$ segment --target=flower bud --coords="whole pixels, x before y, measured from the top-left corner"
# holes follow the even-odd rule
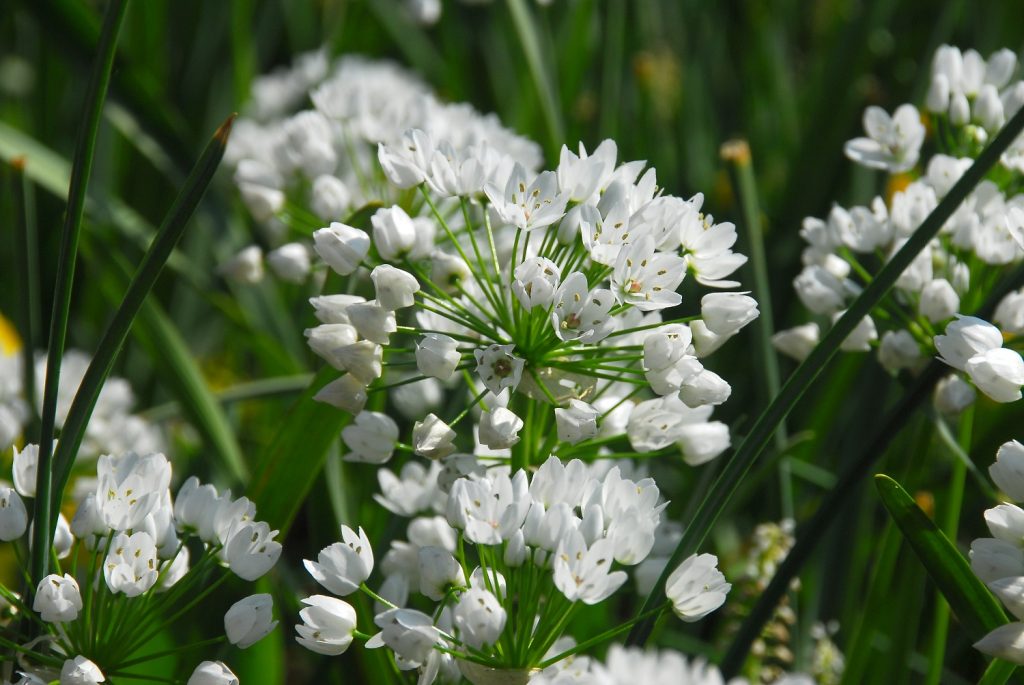
[[[694,622],[709,614],[722,605],[731,586],[717,568],[717,557],[711,554],[692,555],[671,573],[666,583],[665,594],[671,602],[674,613],[685,622]]]
[[[744,293],[711,293],[701,298],[701,317],[704,323],[709,330],[719,336],[732,336],[753,320],[759,315],[757,301]]]
[[[599,412],[589,404],[580,400],[570,399],[568,408],[558,408],[554,410],[558,439],[563,442],[574,444],[595,437],[598,431],[597,420]]]
[[[994,348],[969,358],[964,368],[973,382],[985,395],[997,402],[1006,403],[1017,401],[1022,398],[1021,387],[1024,383],[1024,360],[1018,352],[1004,348]]]
[[[1024,290],[1017,290],[1008,294],[1001,300],[994,313],[993,319],[1004,332],[1013,335],[1024,335]],[[17,487],[17,476],[15,482]]]
[[[350,304],[345,311],[351,322],[361,337],[378,344],[385,345],[390,342],[390,334],[397,331],[397,323],[394,313],[381,306],[377,301],[372,300],[366,302]]]
[[[419,549],[419,566],[420,592],[433,601],[442,601],[450,588],[461,588],[466,586],[465,574],[460,564],[447,550],[438,547],[428,546]]]
[[[984,84],[973,104],[973,118],[989,132],[993,133],[999,130],[1004,122],[1004,115],[1003,104],[996,87],[990,84]]]
[[[309,252],[306,246],[300,243],[294,242],[283,245],[267,254],[267,262],[274,274],[282,280],[294,283],[302,283],[310,273],[311,265]]]
[[[312,210],[320,218],[327,221],[333,221],[345,215],[351,203],[351,193],[345,183],[335,176],[326,174],[317,177],[312,184],[310,204]]]
[[[935,74],[932,78],[926,97],[926,109],[931,112],[940,114],[945,113],[949,105],[950,88],[948,77],[944,74]]]
[[[386,261],[393,261],[400,260],[409,253],[416,243],[416,228],[408,214],[400,207],[396,205],[389,208],[382,208],[376,211],[371,218],[373,230],[373,241],[379,255]]]
[[[1013,622],[997,627],[972,646],[985,654],[1003,659],[1012,663],[1024,665],[1024,622]]]
[[[340,599],[323,595],[315,595],[301,600],[307,606],[299,612],[303,624],[294,626],[298,635],[297,642],[304,647],[316,653],[331,656],[339,655],[345,652],[352,642],[357,620],[355,611],[352,606]]]
[[[263,593],[249,596],[233,604],[226,613],[224,617],[225,632],[229,641],[240,648],[245,649],[254,644],[270,633],[277,624],[273,617],[273,601],[271,595]]]
[[[315,400],[340,408],[352,414],[357,414],[363,411],[367,400],[367,387],[351,375],[346,374],[322,387],[314,396]]]
[[[415,422],[413,430],[413,445],[415,454],[434,460],[442,459],[455,451],[453,442],[457,434],[447,424],[434,414],[430,413],[421,421]]]
[[[840,349],[845,351],[856,352],[869,351],[871,347],[870,343],[877,340],[877,330],[873,321],[870,316],[865,316],[859,321],[855,327],[841,344]],[[844,315],[846,310],[833,314],[833,324],[837,321]]]
[[[496,407],[490,411],[482,413],[479,424],[478,438],[480,443],[491,449],[508,449],[519,441],[519,432],[524,426],[524,421],[511,411],[503,407]]]
[[[358,334],[354,327],[346,323],[333,323],[329,324],[323,324],[303,331],[311,350],[337,369],[344,370],[344,366],[337,350],[357,342]]]
[[[38,585],[33,604],[33,610],[39,613],[43,621],[51,623],[74,621],[78,616],[83,606],[79,585],[71,575],[65,573],[63,577],[52,574],[42,579]]]
[[[383,308],[392,311],[413,305],[415,301],[414,294],[421,289],[417,279],[407,272],[389,265],[385,264],[375,267],[371,274],[371,278],[375,286],[376,300]]]
[[[683,459],[688,465],[695,466],[708,462],[721,455],[731,444],[729,429],[725,423],[718,421],[711,421],[702,423],[688,424],[680,426],[674,437],[683,455]]]
[[[17,447],[13,446],[13,459],[12,474],[15,490],[23,497],[34,498],[36,490],[38,455],[38,444],[27,444],[20,452]],[[54,440],[54,449],[57,444]]]
[[[878,360],[888,372],[895,373],[902,369],[913,369],[919,367],[924,360],[920,347],[917,342],[909,331],[903,329],[896,331],[886,331],[883,335],[878,350]]]
[[[417,368],[423,375],[436,378],[443,381],[450,379],[454,373],[461,359],[461,355],[457,349],[458,343],[450,337],[442,334],[427,333],[417,345],[416,354]]]
[[[60,685],[97,685],[106,681],[104,675],[97,665],[85,657],[80,655],[64,662],[59,679]]]
[[[264,278],[263,255],[261,248],[256,245],[250,245],[240,251],[234,256],[219,266],[217,270],[220,275],[227,279],[237,283],[248,284],[254,284],[259,282]]]
[[[21,537],[25,532],[28,525],[28,515],[22,499],[14,489],[7,486],[0,485],[0,541],[12,541]]]
[[[831,314],[843,307],[845,300],[845,294],[842,282],[821,266],[809,265],[804,268],[794,281],[794,286],[798,296],[803,303],[811,312],[821,315]]]
[[[239,685],[239,680],[235,675],[223,662],[217,661],[203,661],[196,668],[191,675],[186,685]]]
[[[351,452],[344,457],[349,461],[356,461],[380,464],[389,460],[393,454],[399,435],[398,427],[394,420],[381,412],[363,411],[356,416],[354,422],[342,429],[342,439]]]
[[[932,280],[922,288],[918,307],[919,313],[933,323],[937,323],[950,318],[958,311],[960,304],[960,299],[953,287],[946,279],[941,278]]]
[[[989,473],[995,483],[1011,500],[1019,502],[1024,501],[1024,445],[1015,440],[1002,444],[996,455],[996,462],[990,466]]]
[[[937,410],[946,415],[953,416],[957,415],[973,403],[976,398],[976,392],[969,384],[956,374],[950,374],[942,379],[937,383],[934,398],[934,404]]]
[[[951,96],[949,108],[949,115],[950,123],[956,126],[963,126],[970,122],[970,108],[969,103],[966,97],[963,93],[956,93]]]
[[[935,336],[934,343],[943,361],[956,369],[964,370],[969,358],[992,349],[1002,347],[1002,335],[998,328],[983,320],[975,317],[957,315],[956,319],[948,324],[945,329],[945,334]]]
[[[337,222],[332,222],[329,227],[319,229],[313,233],[315,251],[332,269],[340,275],[350,275],[358,268],[361,262],[366,256],[370,246],[369,236],[362,230]]]
[[[731,394],[731,386],[717,374],[707,369],[704,369],[686,379],[680,387],[679,398],[689,407],[694,408],[706,405],[718,405],[724,403]]]

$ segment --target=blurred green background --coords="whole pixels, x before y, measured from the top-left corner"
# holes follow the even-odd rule
[[[1020,0],[981,2],[919,0],[753,1],[555,0],[549,8],[522,1],[532,19],[547,90],[537,85],[507,3],[469,5],[445,0],[441,22],[427,29],[414,23],[398,0],[229,1],[136,0],[129,9],[98,147],[72,313],[71,346],[92,350],[143,248],[204,142],[229,113],[244,110],[252,78],[287,63],[298,53],[326,46],[331,54],[356,53],[396,60],[421,74],[445,99],[470,103],[541,143],[553,168],[561,144],[616,139],[621,159],[646,159],[657,168],[659,185],[684,198],[703,191],[706,209],[722,221],[742,218],[718,147],[735,136],[749,140],[763,216],[776,330],[807,319],[789,284],[800,268],[799,222],[806,215],[825,216],[832,203],[862,203],[885,190],[885,177],[850,165],[841,144],[860,133],[861,112],[868,103],[892,108],[923,97],[932,51],[944,42],[988,54],[1004,46],[1019,53],[1024,39]],[[252,239],[251,227],[227,173],[221,173],[157,290],[155,311],[138,324],[114,372],[131,379],[141,408],[174,425],[175,467],[238,489],[293,398],[286,394],[223,404],[230,435],[176,407],[256,379],[292,377],[318,368],[300,336],[311,320],[305,287],[272,282],[240,291],[215,276],[215,265]],[[917,682],[924,667],[935,594],[915,558],[899,545],[868,483],[807,568],[791,600],[798,613],[792,643],[798,665],[805,658],[814,621],[839,620],[838,642],[860,682]],[[0,13],[0,157],[26,155],[35,193],[45,307],[52,282],[70,157],[99,26],[100,3],[77,0],[6,0]],[[871,360],[847,354],[834,364],[788,422],[793,440],[757,467],[715,534],[720,555],[736,555],[756,523],[811,514],[899,387]],[[284,626],[274,637],[231,661],[244,682],[364,682],[352,673],[369,673],[376,655],[345,656],[361,670],[343,675],[338,660],[314,659],[291,646],[296,587],[310,589],[299,562],[336,537],[335,517],[359,518],[349,495],[375,486],[370,469],[351,475],[332,460],[287,540],[274,588]],[[881,466],[941,511],[951,456],[932,436],[928,417],[914,416]],[[735,389],[721,415],[737,438],[768,400],[750,329],[715,358]],[[13,179],[5,172],[0,200],[0,314],[17,322],[25,287],[15,277]],[[998,444],[1019,434],[1020,411],[984,404],[970,457],[986,469]],[[983,664],[953,623],[943,682],[968,682]],[[686,512],[702,472],[659,465],[658,479],[679,517]],[[661,633],[661,643],[714,654],[726,644],[728,628],[699,632],[672,625]],[[981,511],[990,503],[969,483],[959,539],[961,546],[982,531]]]

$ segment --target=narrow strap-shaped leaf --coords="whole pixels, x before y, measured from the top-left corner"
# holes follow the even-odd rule
[[[933,360],[904,391],[898,401],[877,424],[869,439],[865,441],[857,457],[844,468],[837,483],[829,492],[810,519],[800,524],[796,532],[796,543],[777,568],[773,577],[761,594],[740,627],[720,664],[724,677],[730,677],[738,673],[753,643],[774,612],[780,601],[803,566],[819,546],[821,540],[842,511],[848,506],[857,486],[867,477],[876,461],[881,458],[912,415],[930,398],[935,386],[948,369],[943,363]],[[988,318],[1006,294],[1024,285],[1024,266],[1020,266],[996,289],[989,293],[985,303],[974,315],[983,318]]]
[[[186,180],[132,278],[122,302],[109,325],[106,329],[69,410],[54,457],[54,491],[50,500],[51,512],[56,512],[87,424],[102,387],[124,342],[130,328],[146,297],[152,289],[163,267],[183,233],[188,221],[206,190],[222,158],[234,118],[232,114],[216,132]]]
[[[1006,623],[1007,619],[998,602],[971,569],[969,563],[935,524],[917,505],[913,499],[895,480],[884,474],[875,475],[875,483],[882,501],[894,521],[921,561],[930,576],[960,621],[969,637],[976,642],[993,629]]]
[[[110,79],[118,36],[126,10],[126,0],[112,0],[107,6],[95,61],[88,85],[85,110],[77,140],[72,167],[66,212],[61,241],[48,339],[48,354],[41,416],[31,568],[31,576],[34,583],[46,575],[49,567],[49,553],[54,528],[48,504],[52,497],[53,440],[60,369],[64,351],[78,248],[87,187],[91,173],[99,122]]]
[[[1000,659],[994,659],[990,664],[979,681],[979,685],[1002,685],[1007,682],[1014,673],[1017,667],[1013,663]]]
[[[1010,120],[904,245],[879,272],[818,344],[787,380],[773,402],[762,412],[725,467],[687,526],[682,537],[660,577],[638,612],[645,613],[665,600],[664,586],[668,576],[683,559],[696,552],[719,516],[724,510],[741,482],[783,420],[839,350],[840,346],[864,317],[870,313],[892,287],[903,272],[938,233],[948,219],[1024,129],[1024,108]],[[645,643],[658,617],[652,616],[636,625],[626,642],[631,645]]]

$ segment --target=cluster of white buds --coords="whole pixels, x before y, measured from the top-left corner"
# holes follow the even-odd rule
[[[808,244],[803,253],[804,269],[793,282],[796,292],[806,308],[829,324],[838,318],[880,267],[896,253],[963,175],[990,135],[1024,104],[1024,80],[1008,86],[1018,63],[1014,54],[1004,49],[985,61],[977,53],[943,45],[934,56],[932,88],[926,105],[933,114],[932,156],[920,158],[926,131],[914,106],[902,105],[891,118],[877,107],[868,108],[863,119],[868,136],[848,142],[846,155],[859,164],[899,174],[920,166],[922,174],[914,180],[897,184],[888,202],[877,196],[869,206],[833,207],[826,219],[806,218],[800,234]],[[939,345],[957,346],[958,332],[966,325],[958,313],[976,311],[1004,273],[1024,257],[1024,196],[1015,192],[1024,165],[1015,165],[1004,155],[1004,167],[977,185],[932,241],[900,276],[892,293],[855,328],[841,348],[853,352],[876,349],[879,362],[892,374],[905,370],[915,374],[937,353],[955,368],[966,373],[977,388],[997,402],[1018,400],[1024,372],[1019,353],[999,341],[979,350],[969,369],[965,357],[944,355]],[[820,338],[819,322],[812,322],[777,333],[774,342],[778,350],[797,359],[804,359]],[[944,382],[935,400],[941,410],[954,413],[973,401],[973,392],[961,378]],[[998,317],[1011,335],[1024,318],[1024,299],[1018,293],[1003,300]]]
[[[457,679],[458,668],[470,678],[474,666],[529,671],[546,660],[559,660],[549,654],[577,607],[602,602],[618,590],[627,579],[626,569],[642,563],[652,551],[663,508],[657,487],[650,477],[635,481],[622,476],[618,465],[602,472],[575,459],[566,463],[551,456],[531,477],[522,469],[511,475],[506,467],[495,467],[453,479],[448,494],[436,489],[420,500],[422,509],[443,508],[444,516],[428,514],[414,518],[408,526],[408,541],[394,541],[379,565],[384,577],[375,593],[365,584],[374,572],[374,554],[366,532],[342,526],[342,540],[321,550],[316,561],[305,561],[311,576],[330,593],[344,597],[361,590],[377,600],[376,636],[362,636],[356,629],[356,612],[347,602],[320,594],[307,598],[297,630],[299,643],[322,654],[339,654],[348,649],[354,637],[368,637],[367,648],[389,646],[401,670],[421,669],[420,683],[430,683],[441,672]],[[721,606],[730,588],[711,554],[692,555],[671,574],[665,589],[674,612],[685,621],[696,621]],[[427,481],[426,473],[409,473],[409,480]],[[394,512],[397,497],[381,499]],[[424,613],[425,604],[416,594],[430,601],[431,610]]]
[[[161,431],[143,417],[132,413],[136,400],[127,380],[111,375],[104,383],[89,422],[78,453],[81,459],[94,458],[100,454],[117,453],[133,449],[144,451],[161,451],[165,442]],[[46,354],[40,353],[35,354],[34,375],[36,382],[35,396],[28,397],[23,386],[24,372],[21,352],[16,349],[6,350],[0,346],[0,452],[8,449],[21,436],[30,416],[32,406],[36,412],[41,411],[43,401],[42,388],[46,373]],[[62,360],[56,403],[55,427],[59,430],[63,425],[90,361],[89,356],[79,350],[68,349]],[[6,323],[0,316],[0,325]]]
[[[138,663],[137,650],[200,602],[217,586],[206,582],[208,574],[221,565],[243,580],[254,581],[266,574],[280,557],[281,548],[268,524],[256,520],[255,505],[244,497],[236,499],[190,477],[172,500],[170,492],[171,466],[164,454],[128,452],[117,456],[103,455],[97,460],[95,481],[83,497],[69,526],[60,516],[54,541],[58,572],[44,577],[34,590],[31,611],[14,592],[0,586],[3,595],[48,638],[40,644],[37,639],[23,648],[22,667],[47,682],[60,673],[61,683],[104,683],[104,674],[131,678],[121,665]],[[14,453],[14,489],[0,487],[0,539],[17,544],[29,527],[22,497],[34,497],[38,449],[34,444]],[[274,628],[271,596],[259,593],[235,603],[224,616],[225,639],[243,650],[264,637]],[[218,662],[203,662],[188,683],[237,684],[228,668]],[[60,559],[66,558],[73,573],[61,572]]]

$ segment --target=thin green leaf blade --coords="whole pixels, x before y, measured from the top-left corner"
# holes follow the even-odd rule
[[[989,665],[982,677],[979,681],[979,685],[1002,685],[1007,682],[1014,673],[1017,668],[1015,664],[999,659],[994,659]]]
[[[935,524],[917,505],[907,492],[894,479],[879,473],[875,478],[875,483],[883,504],[958,618],[971,639],[978,640],[995,628],[1006,623],[1007,618],[995,598],[973,572],[968,562]]]

